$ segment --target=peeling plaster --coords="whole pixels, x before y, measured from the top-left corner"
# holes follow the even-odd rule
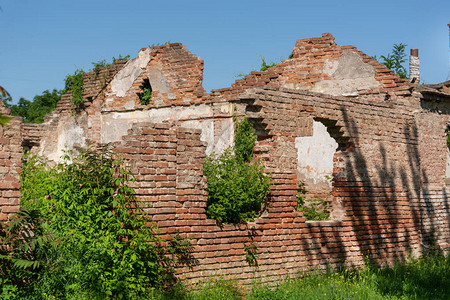
[[[358,53],[351,51],[345,51],[338,61],[325,60],[323,72],[324,73],[331,76],[332,80],[322,80],[317,82],[311,91],[339,96],[345,96],[349,95],[353,96],[358,95],[357,91],[373,89],[378,87],[382,84],[375,80],[375,70],[373,66],[364,63]]]
[[[337,142],[329,134],[325,125],[317,121],[313,121],[313,135],[308,137],[295,137],[295,146],[297,149],[297,169],[305,181],[309,182],[315,185],[325,185],[332,186],[326,176],[332,177],[333,171],[333,158],[338,146]]]
[[[112,94],[118,97],[124,97],[129,90],[132,86],[134,82],[139,76],[141,73],[141,69],[139,66],[139,62],[140,62],[138,58],[135,58],[128,61],[122,69],[115,75],[110,84],[112,92]]]

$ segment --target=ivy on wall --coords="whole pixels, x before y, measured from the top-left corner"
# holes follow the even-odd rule
[[[65,79],[65,87],[64,92],[70,91],[72,93],[72,97],[71,101],[74,109],[78,109],[81,108],[84,101],[83,98],[84,89],[83,82],[83,74],[85,73],[82,69],[78,69],[73,73],[75,74],[68,74]]]

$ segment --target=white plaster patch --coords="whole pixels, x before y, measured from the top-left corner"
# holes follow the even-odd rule
[[[338,66],[338,62],[336,60],[332,60],[326,59],[324,61],[324,70],[323,68],[324,73],[328,75],[332,75],[335,73]]]
[[[234,139],[234,123],[231,117],[230,119],[217,120],[214,122],[221,122],[220,126],[221,130],[220,132],[216,132],[217,138],[217,142],[215,143],[213,151],[211,153],[207,153],[208,155],[214,152],[214,153],[219,155],[223,153],[225,149],[226,149],[233,145]]]
[[[56,162],[61,161],[61,157],[64,155],[65,151],[74,149],[75,145],[82,147],[86,147],[86,139],[84,131],[81,127],[74,123],[70,124],[66,124],[59,133],[58,136],[56,151],[53,152],[48,155],[48,159]]]
[[[145,69],[149,62],[150,62],[151,58],[150,53],[151,53],[151,49],[150,48],[146,48],[139,51],[139,66],[141,69]]]
[[[139,58],[135,58],[128,61],[125,65],[114,77],[111,82],[111,86],[112,94],[114,94],[118,97],[124,97],[131,87],[134,82],[139,76],[141,73],[141,69],[139,66]]]
[[[114,112],[105,114],[102,115],[102,130],[101,135],[102,143],[108,143],[121,140],[122,136],[126,135],[129,128],[131,128],[133,123],[140,122],[149,122],[158,123],[170,121],[175,121],[192,120],[206,118],[213,118],[213,112],[211,106],[205,105],[198,105],[200,106],[186,107],[168,107],[143,111]],[[209,140],[206,141],[209,147]],[[214,144],[213,139],[211,144]]]
[[[206,120],[202,121],[196,120],[183,122],[182,121],[181,126],[186,128],[201,129],[202,131],[200,140],[205,142],[207,143],[206,154],[208,155],[213,151],[214,143],[214,121],[212,120]]]
[[[373,66],[364,63],[358,53],[351,51],[345,51],[337,62],[332,62],[326,59],[324,66],[323,73],[330,75],[333,79],[329,80],[322,80],[317,82],[311,91],[339,96],[352,95],[357,94],[357,91],[373,89],[378,87],[382,84],[375,80],[375,70]]]
[[[337,142],[329,134],[325,125],[317,121],[313,121],[313,135],[308,137],[295,137],[295,146],[297,149],[297,168],[299,173],[304,175],[307,180],[312,180],[314,184],[325,183],[331,184],[330,183],[326,176],[332,177],[333,169],[333,158],[338,146]]]
[[[147,70],[149,81],[153,91],[157,91],[160,93],[169,93],[170,89],[169,84],[161,70],[163,69],[161,65],[159,64],[154,64],[156,65],[149,66],[148,70]],[[171,98],[173,98],[173,95],[171,95]]]
[[[226,104],[220,106],[220,111],[221,113],[230,114],[233,108],[231,103]]]

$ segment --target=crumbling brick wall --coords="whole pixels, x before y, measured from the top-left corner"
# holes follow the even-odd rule
[[[20,196],[20,174],[23,154],[22,143],[22,119],[18,117],[11,117],[10,121],[0,127],[0,221],[5,221],[11,216],[19,210]],[[10,110],[2,106],[3,104],[0,100],[0,116],[8,117]]]
[[[424,93],[420,103],[422,110],[418,110],[414,112],[416,127],[412,130],[411,134],[417,137],[419,141],[419,147],[412,152],[416,160],[411,162],[414,167],[417,171],[417,176],[411,178],[413,184],[421,188],[421,199],[417,217],[422,224],[421,231],[425,246],[435,248],[446,249],[450,249],[450,206],[448,181],[445,167],[449,160],[446,140],[450,122],[450,107],[449,105],[450,95],[441,94],[438,96]],[[416,164],[418,159],[421,164]]]
[[[180,276],[191,282],[208,279],[215,274],[236,277],[245,285],[255,278],[272,283],[287,275],[296,276],[298,272],[312,268],[339,265],[362,265],[362,255],[369,255],[380,263],[391,262],[424,252],[434,243],[443,249],[449,248],[449,209],[445,179],[445,129],[450,113],[441,107],[426,106],[417,93],[412,92],[412,85],[352,46],[337,46],[329,33],[321,37],[297,41],[291,58],[264,72],[254,72],[225,89],[206,94],[201,86],[203,62],[178,43],[142,49],[137,58],[121,63],[110,73],[102,69],[107,79],[100,83],[95,81],[104,78],[101,72],[93,82],[94,72],[86,75],[85,109],[72,116],[70,112],[70,94],[66,94],[53,115],[48,118],[42,132],[26,126],[26,141],[33,141],[40,135],[40,147],[60,147],[69,133],[82,141],[115,142],[115,149],[132,168],[137,180],[133,185],[139,200],[163,234],[179,234],[192,239],[194,261],[192,268],[178,269]],[[233,137],[232,114],[248,118],[255,125],[258,138],[255,152],[273,179],[268,205],[260,217],[246,224],[220,226],[206,216],[206,194],[202,166],[205,155],[229,145]],[[296,208],[298,154],[294,139],[313,135],[313,122],[321,122],[339,146],[333,157],[332,192],[334,214],[330,221],[308,222]],[[143,106],[138,99],[147,79],[152,87],[152,102]],[[255,245],[258,266],[250,266],[246,260],[248,245]]]
[[[248,119],[264,129],[255,149],[257,154],[274,180],[267,208],[260,217],[246,224],[218,226],[216,222],[206,217],[205,183],[201,172],[205,146],[200,140],[200,132],[176,127],[169,124],[136,124],[116,149],[134,166],[136,177],[141,180],[135,184],[140,201],[151,204],[147,210],[164,235],[177,233],[192,239],[194,266],[178,270],[180,275],[191,282],[205,280],[216,274],[238,278],[245,285],[257,278],[263,282],[274,282],[287,275],[296,276],[299,271],[340,264],[357,266],[363,264],[362,254],[369,255],[380,263],[407,259],[411,253],[416,255],[423,250],[422,224],[419,216],[424,205],[420,196],[420,187],[414,185],[417,161],[410,165],[418,148],[418,138],[412,132],[415,125],[411,108],[401,101],[380,102],[375,107],[372,100],[342,98],[288,89],[267,88],[250,90],[235,101],[246,102]],[[308,222],[296,208],[296,196],[297,190],[295,137],[310,133],[303,127],[314,118],[325,122],[340,145],[340,151],[336,152],[334,168],[333,195],[343,206],[345,213],[340,220]],[[258,266],[250,266],[246,259],[246,246],[255,245]]]
[[[292,56],[266,71],[253,71],[243,79],[239,79],[229,88],[213,90],[211,96],[218,98],[223,97],[227,99],[233,98],[250,87],[260,87],[264,86],[277,87],[283,87],[292,89],[312,91],[339,96],[349,95],[353,96],[360,96],[378,94],[385,94],[388,98],[405,97],[410,97],[412,85],[405,79],[399,78],[394,72],[353,46],[340,46],[335,43],[335,39],[330,33],[325,33],[319,38],[298,39],[292,53]]]

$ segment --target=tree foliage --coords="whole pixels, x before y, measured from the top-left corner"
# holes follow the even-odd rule
[[[45,115],[49,114],[51,112],[56,109],[56,104],[60,101],[63,91],[54,89],[52,91],[46,90],[40,95],[35,96],[32,101],[30,101],[24,98],[20,98],[17,104],[12,104],[11,101],[12,101],[11,97],[3,97],[3,101],[6,107],[10,108],[12,116],[18,116],[22,117],[25,123],[43,123]]]
[[[264,167],[260,165],[258,161],[251,162],[253,155],[253,150],[256,139],[252,125],[245,119],[239,122],[235,119],[235,135],[234,146],[224,151],[223,155],[206,157],[203,170],[207,180],[207,190],[208,194],[207,209],[207,214],[209,218],[213,218],[223,223],[238,223],[244,221],[249,221],[258,216],[266,200],[270,187],[271,181],[270,177],[264,174]]]
[[[130,170],[126,168],[108,151],[104,149],[82,149],[79,155],[72,158],[67,156],[64,162],[51,168],[38,158],[30,158],[22,173],[22,204],[24,208],[10,224],[2,224],[0,250],[0,279],[5,283],[17,287],[19,293],[39,299],[54,297],[60,299],[73,297],[94,299],[115,298],[137,298],[155,287],[160,287],[173,279],[174,266],[189,257],[190,245],[188,241],[178,238],[162,239],[156,233],[156,228],[147,222],[146,216],[136,203],[133,190],[127,183],[131,175]]]
[[[405,50],[407,45],[401,43],[399,44],[394,44],[393,46],[392,53],[391,53],[386,56],[382,55],[381,58],[383,60],[382,63],[384,65],[388,68],[395,72],[399,77],[403,78],[407,78],[407,73],[406,69],[403,65],[406,61],[406,55]]]

